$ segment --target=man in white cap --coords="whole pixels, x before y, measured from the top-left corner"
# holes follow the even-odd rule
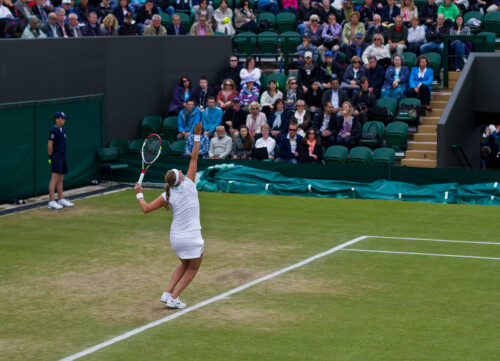
[[[299,86],[301,86],[304,93],[307,93],[308,87],[312,80],[316,80],[320,82],[320,84],[323,82],[325,74],[321,67],[313,62],[313,56],[312,52],[308,51],[305,54],[305,62],[303,66],[299,67],[298,72],[298,78],[297,78]]]

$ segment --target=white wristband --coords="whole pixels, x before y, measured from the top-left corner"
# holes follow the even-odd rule
[[[194,135],[194,139],[195,143],[197,140],[199,142],[201,138],[201,135]]]
[[[143,193],[140,193],[136,194],[137,201],[138,199],[139,201],[139,199],[144,197]]]

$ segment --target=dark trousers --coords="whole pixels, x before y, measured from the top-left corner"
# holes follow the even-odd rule
[[[406,91],[406,96],[420,99],[422,105],[429,105],[430,103],[431,96],[431,92],[428,86],[424,85],[421,85],[419,89],[419,93],[415,92],[414,88],[411,88]]]

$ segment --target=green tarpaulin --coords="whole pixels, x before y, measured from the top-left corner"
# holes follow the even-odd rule
[[[197,187],[199,191],[256,194],[285,195],[319,197],[400,200],[439,203],[446,203],[496,205],[500,205],[500,190],[497,183],[485,183],[473,185],[460,185],[456,183],[447,183],[420,185],[388,180],[377,180],[370,183],[363,183],[338,180],[324,180],[287,177],[276,172],[231,164],[223,164],[214,166],[205,169],[198,178]]]

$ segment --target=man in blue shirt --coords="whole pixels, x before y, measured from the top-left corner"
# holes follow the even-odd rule
[[[217,107],[215,104],[215,97],[209,96],[207,100],[207,107],[202,112],[202,119],[204,131],[204,135],[208,136],[209,138],[213,137],[216,130],[217,126],[221,125],[222,121],[222,117],[223,113],[221,108]]]
[[[63,198],[63,182],[64,174],[68,173],[66,158],[66,133],[64,127],[65,122],[68,117],[62,112],[56,112],[54,115],[54,120],[55,124],[49,135],[48,149],[49,164],[51,164],[52,172],[51,179],[49,183],[49,198],[48,209],[60,209],[64,207],[72,207],[74,204]],[[58,202],[55,201],[54,193],[56,188],[58,193]]]
[[[193,99],[188,99],[186,102],[186,106],[179,112],[178,119],[178,129],[179,133],[176,140],[186,140],[193,131],[195,125],[201,121],[201,113],[199,108],[195,107],[195,103]]]

